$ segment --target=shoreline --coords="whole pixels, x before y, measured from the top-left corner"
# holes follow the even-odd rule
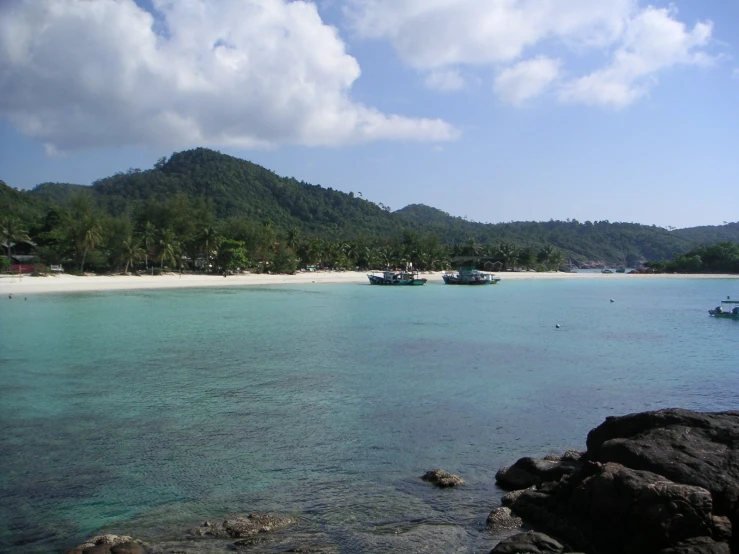
[[[366,271],[318,271],[314,272],[298,273],[294,275],[244,274],[232,275],[226,278],[220,275],[167,274],[158,276],[140,275],[74,276],[66,274],[40,277],[5,275],[0,276],[0,294],[5,295],[11,294],[16,295],[59,293],[94,292],[137,290],[154,290],[192,288],[214,288],[295,284],[368,284]],[[739,279],[739,275],[724,274],[622,274],[544,272],[503,272],[497,274],[503,282],[511,280],[547,280],[556,279],[577,280],[608,279],[613,280],[632,279]],[[442,271],[421,274],[434,284],[441,284]]]

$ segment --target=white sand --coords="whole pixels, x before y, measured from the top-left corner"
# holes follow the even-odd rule
[[[332,283],[355,283],[368,284],[367,273],[350,271],[342,272],[320,271],[301,273],[294,275],[274,275],[252,274],[234,275],[227,277],[212,275],[190,275],[168,274],[157,276],[84,276],[56,275],[41,277],[0,275],[0,295],[23,295],[51,293],[159,289],[293,284]],[[690,279],[739,279],[739,275],[692,275],[662,274],[658,275],[626,274],[576,273],[546,272],[500,272],[495,275],[501,277],[503,285],[507,280],[571,279],[662,279],[667,278]],[[430,281],[441,283],[441,272],[421,273]]]

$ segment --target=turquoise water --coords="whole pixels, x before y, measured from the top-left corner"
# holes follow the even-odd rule
[[[485,518],[502,494],[493,484],[496,469],[524,455],[541,455],[584,446],[585,434],[608,415],[675,406],[701,410],[738,409],[737,321],[711,319],[706,312],[728,294],[739,296],[739,280],[622,279],[506,282],[494,287],[446,287],[439,283],[407,288],[331,285],[48,295],[0,300],[0,550],[11,553],[64,551],[97,531],[131,534],[150,540],[173,540],[204,519],[217,520],[232,512],[273,511],[299,518],[284,541],[327,545],[341,552],[472,552],[488,550],[499,537],[483,531]],[[440,491],[417,479],[426,469],[442,467],[467,479],[464,488]],[[193,543],[187,551],[215,551],[215,543]],[[275,545],[267,543],[250,551],[271,552]]]

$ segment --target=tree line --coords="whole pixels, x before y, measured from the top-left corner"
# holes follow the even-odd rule
[[[684,254],[678,254],[670,260],[649,262],[644,265],[657,272],[680,273],[739,273],[739,244],[732,241],[725,241],[717,243],[699,246]]]
[[[37,245],[34,254],[41,265],[63,265],[70,272],[92,271],[100,273],[142,271],[148,272],[177,271],[227,272],[245,270],[260,272],[293,273],[300,267],[312,266],[318,269],[376,269],[413,268],[424,271],[449,269],[466,258],[481,267],[537,269],[559,269],[565,262],[564,252],[550,245],[538,247],[507,242],[479,243],[473,238],[454,244],[444,244],[437,235],[408,230],[393,238],[361,237],[353,239],[338,239],[312,234],[306,235],[297,227],[282,229],[267,221],[257,222],[235,217],[217,221],[205,200],[179,195],[164,202],[145,202],[133,214],[111,215],[95,204],[89,194],[80,191],[70,199],[67,208],[55,207],[34,224],[26,227],[20,219],[6,214],[0,222],[0,237],[6,246],[8,258],[12,255],[13,244],[30,241]]]
[[[162,158],[149,170],[133,169],[100,179],[89,186],[46,182],[29,191],[17,191],[0,182],[0,221],[6,215],[16,217],[38,245],[43,260],[72,260],[78,269],[91,268],[98,270],[117,268],[122,250],[138,245],[144,252],[144,269],[158,265],[160,270],[181,263],[208,263],[220,268],[217,253],[241,250],[216,241],[217,249],[210,248],[216,238],[244,243],[248,267],[268,267],[274,263],[323,264],[331,267],[393,265],[409,259],[417,267],[443,267],[443,260],[455,258],[468,240],[483,247],[483,256],[508,267],[552,267],[563,264],[545,253],[549,246],[562,254],[564,265],[579,267],[595,263],[634,267],[647,260],[663,260],[687,252],[699,243],[739,239],[739,224],[676,230],[638,224],[603,221],[530,221],[489,224],[473,222],[418,203],[393,212],[388,206],[365,199],[362,193],[344,192],[284,177],[255,164],[200,147]],[[137,251],[128,265],[139,268]],[[201,235],[209,235],[207,252]],[[297,233],[300,241],[288,239]]]

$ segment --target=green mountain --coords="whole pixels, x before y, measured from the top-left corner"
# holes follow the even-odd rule
[[[0,182],[0,207],[14,211],[31,226],[38,223],[52,207],[67,209],[80,195],[87,195],[100,212],[114,218],[127,217],[139,222],[153,221],[161,228],[171,227],[182,234],[193,226],[192,219],[226,222],[245,221],[253,225],[268,225],[278,231],[297,230],[304,238],[317,237],[334,240],[398,240],[410,236],[436,235],[442,244],[453,245],[471,241],[489,244],[505,242],[536,248],[546,245],[556,245],[574,262],[601,262],[617,265],[632,265],[643,260],[663,260],[688,251],[697,244],[739,239],[739,223],[670,231],[659,227],[627,223],[560,221],[487,224],[471,222],[428,206],[413,204],[394,212],[384,207],[343,192],[280,176],[256,164],[204,148],[199,148],[173,154],[168,160],[162,159],[150,170],[134,169],[98,180],[90,187],[57,183],[45,183],[28,192],[17,191]]]

